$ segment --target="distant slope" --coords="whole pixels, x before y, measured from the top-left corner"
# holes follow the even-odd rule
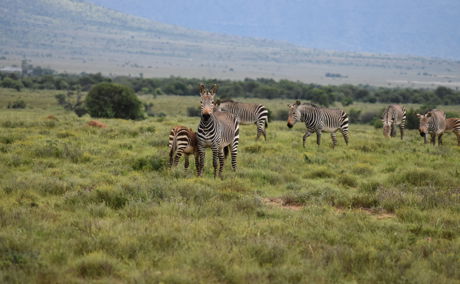
[[[101,5],[124,12],[167,23],[173,23],[195,29],[245,36],[284,40],[300,45],[324,49],[365,52],[403,54],[460,59],[460,21],[459,17],[460,0],[443,0],[439,1],[427,0],[390,0],[380,1],[358,0],[349,1],[337,0],[320,1],[316,0],[291,1],[279,0],[231,0],[169,0],[166,6],[162,0],[87,0]],[[201,13],[206,16],[200,17]]]
[[[13,64],[19,64],[22,58],[31,59],[33,64],[45,66],[68,72],[101,72],[107,74],[127,74],[163,77],[173,75],[178,76],[239,79],[250,77],[284,78],[326,84],[357,83],[379,85],[416,85],[432,87],[438,84],[460,86],[460,62],[425,58],[337,52],[303,48],[282,42],[223,35],[197,31],[151,21],[146,19],[128,15],[78,0],[3,0],[0,9],[0,57],[7,59],[0,60],[0,67]],[[325,76],[326,73],[340,74],[341,76]]]

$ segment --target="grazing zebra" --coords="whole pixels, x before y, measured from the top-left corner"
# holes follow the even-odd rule
[[[446,126],[446,120],[444,112],[439,110],[433,109],[435,110],[428,111],[425,115],[417,114],[417,116],[419,119],[419,131],[421,136],[424,137],[424,142],[426,145],[427,141],[426,135],[429,133],[431,137],[431,143],[435,146],[436,136],[438,136],[438,145],[442,145],[442,136],[445,130]]]
[[[392,104],[387,107],[384,111],[383,116],[383,133],[385,137],[396,137],[396,127],[398,126],[400,130],[401,140],[403,139],[406,119],[406,110],[403,106],[399,105]]]
[[[268,110],[263,105],[255,103],[245,103],[237,102],[229,100],[220,101],[219,100],[216,102],[217,110],[229,112],[237,116],[240,124],[257,124],[257,135],[256,139],[257,141],[262,133],[266,141],[266,129],[268,126]]]
[[[343,136],[346,144],[348,144],[348,116],[343,110],[335,109],[331,109],[319,107],[313,104],[301,104],[299,100],[296,103],[288,106],[290,108],[287,125],[290,129],[298,121],[303,121],[308,129],[303,137],[303,146],[305,147],[306,139],[315,131],[317,135],[317,144],[320,145],[321,135],[322,132],[330,132],[334,148],[337,143],[337,141],[335,132],[339,130]]]
[[[457,137],[458,146],[460,146],[460,118],[449,118],[447,119],[446,120],[446,126],[445,131],[452,131]]]
[[[222,178],[222,174],[224,163],[225,152],[231,151],[231,160],[233,170],[236,170],[237,163],[236,159],[237,155],[239,139],[239,123],[237,117],[228,112],[213,111],[215,110],[214,98],[217,91],[217,85],[214,85],[211,90],[207,90],[202,83],[200,85],[201,107],[201,120],[198,127],[197,136],[197,147],[198,159],[196,159],[197,175],[202,176],[205,154],[205,148],[210,146],[213,156],[214,178],[217,174],[217,164],[219,160],[219,177]],[[227,147],[231,149],[226,150]]]
[[[169,167],[176,166],[178,163],[181,156],[184,155],[185,159],[184,166],[186,170],[189,166],[189,155],[193,153],[196,157],[197,144],[197,140],[196,133],[191,129],[187,128],[183,126],[177,126],[171,129],[169,137],[169,146],[170,150],[169,157]]]

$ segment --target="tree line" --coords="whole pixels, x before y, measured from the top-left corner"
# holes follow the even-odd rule
[[[296,81],[268,79],[264,78],[252,79],[247,78],[239,81],[211,79],[206,81],[210,84],[219,84],[219,97],[224,98],[246,97],[272,99],[278,98],[307,100],[325,106],[339,102],[346,107],[354,102],[383,103],[412,103],[436,105],[445,105],[460,104],[460,91],[442,86],[432,89],[395,88],[383,87],[376,87],[365,85],[321,85]],[[197,96],[197,87],[204,79],[175,77],[163,78],[149,78],[125,76],[108,77],[99,73],[91,74],[84,73],[76,74],[54,73],[44,69],[47,72],[0,73],[0,86],[6,88],[13,88],[19,91],[23,88],[37,89],[89,91],[93,85],[103,82],[109,82],[121,84],[130,87],[139,94],[191,96]],[[38,67],[34,70],[41,71]]]

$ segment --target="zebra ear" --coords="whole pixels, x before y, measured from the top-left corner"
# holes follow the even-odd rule
[[[417,113],[416,116],[419,118],[421,118],[423,115]]]
[[[428,112],[426,115],[426,117],[431,117],[432,116],[431,112]]]
[[[296,105],[300,105],[301,103],[298,99],[296,102]]]
[[[218,99],[215,103],[215,105],[219,106],[221,103],[220,99]]]
[[[218,85],[216,84],[214,84],[211,89],[211,93],[214,94],[216,94],[218,89]]]
[[[205,87],[203,83],[201,83],[199,87],[200,90],[200,94],[204,94],[205,92]]]

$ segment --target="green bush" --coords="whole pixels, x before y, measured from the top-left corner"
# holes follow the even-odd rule
[[[86,104],[89,114],[93,117],[115,118],[132,119],[140,119],[144,118],[142,111],[142,104],[135,94],[133,90],[129,87],[117,84],[104,82],[96,85],[91,89],[86,98]]]
[[[7,77],[0,82],[0,86],[6,88],[10,88],[15,89],[18,91],[20,91],[24,86],[21,81],[15,80],[11,78]]]
[[[8,103],[8,104],[7,108],[10,109],[22,109],[26,108],[26,104],[24,100],[16,100],[16,101]]]

